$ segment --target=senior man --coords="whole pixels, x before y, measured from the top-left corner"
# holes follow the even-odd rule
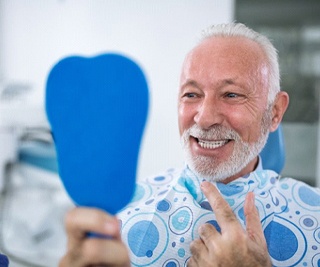
[[[320,191],[296,180],[281,177],[273,171],[264,169],[259,155],[266,142],[269,132],[276,130],[289,103],[289,98],[286,92],[280,90],[279,69],[276,50],[267,38],[241,24],[231,23],[212,26],[205,31],[202,39],[187,55],[182,68],[178,102],[179,126],[183,147],[186,153],[186,167],[182,170],[171,169],[156,177],[152,177],[137,185],[136,195],[130,204],[116,218],[97,209],[76,208],[68,214],[66,222],[68,237],[68,251],[61,261],[60,266],[161,266],[165,267],[190,266],[320,266]],[[108,239],[87,237],[87,232],[101,233],[113,237]]]

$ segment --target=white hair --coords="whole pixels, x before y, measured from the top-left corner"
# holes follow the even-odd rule
[[[280,75],[278,59],[278,54],[276,49],[271,42],[267,37],[261,34],[254,31],[243,24],[239,23],[228,23],[226,24],[219,24],[211,26],[203,31],[201,41],[202,41],[211,37],[219,36],[224,37],[243,37],[251,40],[257,43],[261,48],[264,52],[267,58],[267,65],[269,70],[268,85],[268,104],[271,105],[274,101],[276,96],[280,90]]]

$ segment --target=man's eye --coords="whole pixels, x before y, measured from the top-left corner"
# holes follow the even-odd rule
[[[227,92],[226,97],[230,98],[234,98],[238,97],[238,94],[234,93],[228,93]]]
[[[195,98],[196,96],[196,94],[194,93],[186,93],[184,96],[188,98]]]

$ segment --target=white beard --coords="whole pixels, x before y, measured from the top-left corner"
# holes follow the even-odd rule
[[[262,119],[260,136],[257,142],[251,144],[243,141],[237,132],[220,125],[212,127],[208,130],[204,130],[198,127],[196,124],[184,131],[181,137],[182,144],[186,157],[186,161],[190,169],[198,175],[211,181],[221,181],[238,173],[243,169],[256,157],[257,157],[265,145],[268,138],[271,121],[271,112],[269,108]],[[214,158],[205,156],[197,155],[196,156],[192,155],[190,147],[190,135],[199,139],[220,140],[230,139],[234,140],[234,149],[231,156],[226,161],[217,163]]]

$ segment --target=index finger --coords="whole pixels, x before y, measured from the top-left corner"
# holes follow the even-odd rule
[[[69,237],[69,241],[73,242],[77,242],[85,238],[88,232],[92,232],[111,236],[115,238],[119,238],[119,224],[116,218],[108,214],[101,210],[90,208],[75,208],[67,214],[65,222],[66,226],[66,230]]]
[[[220,226],[222,233],[224,228],[228,225],[232,224],[238,226],[240,226],[240,224],[227,201],[223,198],[217,188],[212,184],[209,182],[205,181],[201,183],[201,188],[203,192],[207,198],[216,216],[217,221]]]

